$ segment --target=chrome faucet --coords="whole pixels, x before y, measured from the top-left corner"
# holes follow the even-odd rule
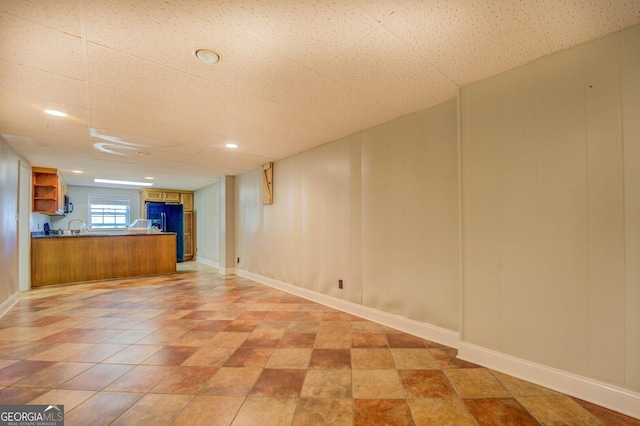
[[[77,218],[69,221],[68,226],[68,231],[71,231],[71,224],[76,221],[82,222],[81,223],[81,224],[79,232],[82,233],[86,231],[86,223],[82,220]]]

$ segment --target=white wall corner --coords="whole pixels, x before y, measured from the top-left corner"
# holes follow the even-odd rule
[[[19,298],[19,293],[16,293],[12,295],[0,305],[0,318],[1,318],[18,302]]]
[[[236,268],[234,274],[286,292],[338,310],[411,334],[418,337],[451,347],[457,348],[459,340],[458,332],[381,311],[331,296],[323,294],[287,283]]]
[[[522,379],[589,402],[602,406],[635,418],[640,419],[640,393],[635,392],[578,375],[495,351],[466,342],[459,342],[458,349],[458,358]]]

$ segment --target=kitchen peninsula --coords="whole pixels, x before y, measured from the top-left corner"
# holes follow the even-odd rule
[[[31,286],[36,287],[110,279],[171,273],[176,272],[176,233],[159,233],[157,234],[105,234],[62,236],[33,236],[31,242]]]

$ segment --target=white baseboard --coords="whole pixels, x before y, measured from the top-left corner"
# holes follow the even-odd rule
[[[2,303],[0,305],[0,318],[1,318],[18,302],[19,298],[19,293],[15,293]]]
[[[194,257],[194,260],[200,263],[210,266],[214,268],[219,268],[219,263],[215,261],[199,257],[195,256],[197,257]]]
[[[230,275],[234,274],[235,269],[231,268],[224,268],[220,267],[219,262],[214,261],[202,258],[196,257],[194,260],[217,269],[219,274],[226,275]]]
[[[323,294],[290,284],[243,270],[236,269],[231,273],[286,292],[393,328],[413,335],[458,349],[459,358],[539,385],[613,410],[635,418],[640,419],[640,394],[598,381],[488,349],[459,340],[459,333],[428,324],[412,320]]]
[[[235,269],[234,274],[286,292],[353,315],[376,322],[383,325],[435,342],[451,347],[457,348],[459,340],[458,332],[450,330],[385,312],[317,292],[280,281],[243,270]]]
[[[640,393],[634,392],[595,380],[544,365],[539,364],[469,343],[460,341],[458,348],[458,357],[463,360],[471,362],[548,388],[613,410],[635,418],[640,419]]]

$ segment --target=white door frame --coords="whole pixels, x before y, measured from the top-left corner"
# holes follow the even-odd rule
[[[31,193],[31,169],[25,162],[20,161],[18,181],[18,199],[17,226],[18,250],[18,287],[19,291],[25,291],[31,289],[30,264],[30,227]]]

